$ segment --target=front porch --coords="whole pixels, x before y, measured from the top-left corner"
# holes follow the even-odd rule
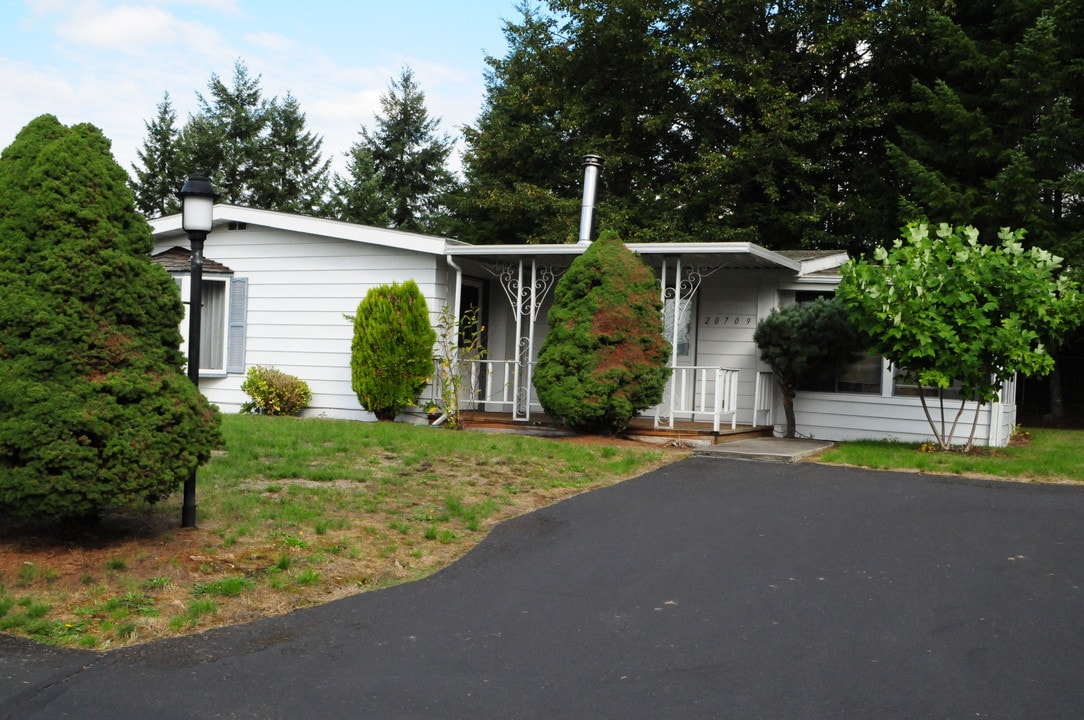
[[[751,438],[769,438],[773,436],[773,428],[769,426],[754,427],[746,425],[725,426],[717,431],[713,429],[711,422],[678,420],[673,428],[656,428],[652,417],[640,416],[632,420],[626,430],[618,437],[652,444],[685,446],[697,448],[708,447]],[[462,413],[463,426],[467,429],[479,431],[534,435],[544,437],[570,437],[577,434],[543,413],[536,413],[530,422],[513,420],[508,413],[469,410]]]

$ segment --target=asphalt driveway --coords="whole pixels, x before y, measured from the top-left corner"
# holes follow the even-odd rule
[[[652,718],[1079,718],[1084,716],[1084,488],[969,481],[803,464],[793,465],[710,458],[692,458],[620,485],[580,496],[502,525],[460,563],[423,581],[248,625],[102,654],[42,649],[9,639],[0,641],[0,718]]]

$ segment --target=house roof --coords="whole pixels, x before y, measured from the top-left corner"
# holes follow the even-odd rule
[[[176,246],[152,256],[152,261],[163,266],[169,273],[186,273],[191,271],[191,253],[189,249]],[[232,273],[233,271],[222,263],[203,257],[203,271],[211,273]]]
[[[627,248],[641,255],[649,264],[660,265],[664,259],[680,258],[684,263],[732,269],[786,269],[801,276],[838,267],[848,260],[846,253],[838,251],[772,251],[755,244],[746,242],[703,242],[699,243],[628,243]],[[481,246],[461,244],[447,249],[446,254],[454,258],[469,258],[477,261],[496,260],[513,261],[530,258],[546,258],[556,262],[568,261],[583,253],[589,245],[584,244],[540,245],[491,245]]]
[[[463,245],[460,241],[416,233],[375,227],[282,212],[256,209],[226,204],[215,204],[213,211],[213,226],[217,228],[232,223],[240,223],[318,236],[438,255],[443,255],[448,245]],[[180,213],[149,220],[156,239],[166,239],[171,237],[184,238]]]
[[[472,245],[452,239],[273,211],[219,204],[214,206],[214,226],[242,223],[322,237],[332,238],[479,262],[514,262],[522,259],[545,258],[553,264],[566,265],[586,250],[589,244],[521,245]],[[658,266],[665,260],[681,258],[682,263],[732,269],[784,269],[801,277],[833,271],[848,260],[846,253],[841,251],[772,251],[751,242],[698,242],[694,243],[628,243],[627,247],[640,255],[650,264]],[[149,221],[157,239],[185,238],[180,215],[176,214]]]

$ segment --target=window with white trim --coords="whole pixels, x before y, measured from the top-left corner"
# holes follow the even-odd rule
[[[245,323],[247,311],[247,279],[223,275],[203,274],[201,286],[202,308],[200,321],[200,376],[220,377],[230,373],[243,373],[245,369]],[[175,274],[186,309],[186,316],[181,325],[183,341],[182,352],[187,353],[189,326],[187,316],[191,290],[191,278],[189,274]]]

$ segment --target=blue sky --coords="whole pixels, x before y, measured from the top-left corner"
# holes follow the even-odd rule
[[[115,157],[129,171],[164,92],[169,92],[180,125],[197,108],[196,91],[205,93],[212,72],[230,84],[235,60],[242,59],[253,76],[259,75],[266,98],[291,93],[299,100],[311,129],[324,137],[323,152],[338,167],[362,125],[372,128],[380,96],[405,65],[411,67],[425,95],[430,115],[441,118],[441,129],[457,138],[459,126],[475,122],[482,105],[486,55],[505,56],[504,20],[517,20],[516,0],[362,0],[282,2],[278,0],[0,0],[0,149],[8,146],[25,123],[44,113],[54,114],[64,123],[92,122],[112,140]]]

